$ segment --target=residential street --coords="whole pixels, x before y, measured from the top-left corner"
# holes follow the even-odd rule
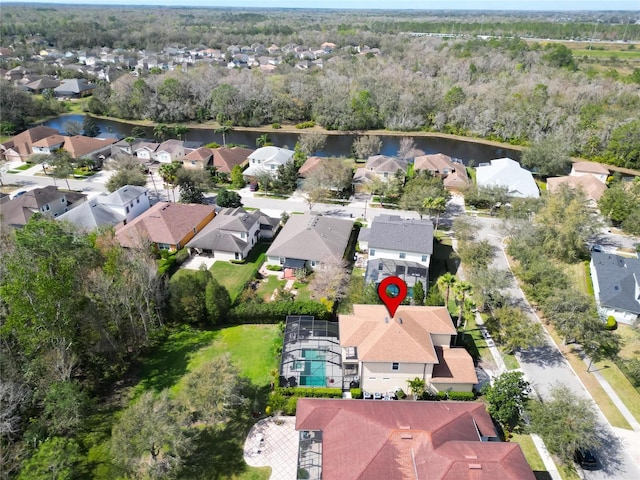
[[[521,368],[539,396],[544,399],[554,385],[560,384],[568,387],[579,395],[590,398],[588,393],[568,363],[554,344],[551,338],[547,336],[547,342],[545,346],[520,353],[518,357]],[[628,435],[635,439],[624,448],[610,425],[598,409],[600,420],[603,447],[596,452],[602,468],[594,471],[584,471],[584,479],[596,479],[636,480],[640,478],[640,468],[630,455],[636,456],[640,447],[640,432],[635,432],[635,435]],[[509,269],[502,247],[502,220],[483,217],[476,217],[479,228],[477,238],[489,240],[497,249],[492,267],[500,269]],[[534,321],[540,321],[526,300],[515,282],[507,293],[519,303]]]
[[[568,363],[553,343],[551,339],[547,337],[547,345],[518,354],[522,370],[540,397],[544,399],[555,384],[561,384],[567,386],[580,395],[589,398],[588,393]],[[600,413],[601,434],[604,446],[597,453],[602,468],[596,471],[584,472],[584,478],[597,480],[601,479],[634,480],[640,479],[640,467],[631,456],[640,457],[640,432],[625,432],[628,438],[625,448],[604,417]],[[328,215],[351,218],[366,218],[370,221],[379,213],[388,213],[402,216],[404,218],[418,218],[418,213],[384,209],[370,204],[365,207],[368,195],[355,197],[355,201],[348,205],[315,204],[312,210]],[[245,188],[240,192],[245,206],[259,209],[272,216],[279,216],[282,211],[293,212],[307,212],[310,208],[302,196],[295,195],[288,199],[278,199],[259,197]],[[509,269],[503,249],[502,221],[494,218],[477,217],[479,239],[487,239],[497,247],[493,267],[501,269]],[[5,183],[19,184],[27,188],[54,184],[54,178],[34,175],[39,169],[35,167],[18,175],[6,174],[3,179]],[[105,185],[109,172],[105,171],[97,174],[89,180],[69,180],[70,187],[92,195],[107,191]],[[536,321],[540,321],[525,299],[523,293],[515,282],[507,293],[524,307],[525,311]],[[158,200],[167,200],[169,192],[162,188],[162,182],[156,174],[155,184],[158,188],[158,196],[152,181],[147,184],[152,197],[152,203]],[[463,207],[459,199],[455,197],[448,205],[446,218],[442,218],[442,225],[450,223],[452,216],[460,213]],[[614,237],[609,244],[622,244],[626,246],[628,239]],[[65,180],[56,179],[55,183],[62,188],[66,188]]]

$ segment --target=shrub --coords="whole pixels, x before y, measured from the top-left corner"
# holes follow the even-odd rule
[[[351,388],[350,391],[351,397],[354,399],[361,399],[363,395],[362,394],[362,389],[360,388]]]
[[[266,303],[256,303],[252,302],[237,304],[229,313],[228,318],[231,323],[241,324],[242,323],[260,323],[264,324],[281,322],[288,315],[311,315],[319,319],[329,319],[331,315],[322,304],[312,301],[277,301]]]
[[[396,391],[396,395],[398,398],[399,399],[405,399],[407,395],[406,394],[402,389],[400,389]]]
[[[475,400],[475,394],[472,392],[457,392],[451,391],[453,392],[438,392],[436,395],[436,400],[444,400],[465,401],[471,401]]]
[[[267,270],[272,271],[282,271],[283,269],[284,268],[280,265],[267,265],[266,268]]]
[[[298,129],[304,129],[311,128],[315,126],[315,122],[313,121],[307,121],[303,122],[296,124],[295,128]]]
[[[314,387],[286,387],[282,388],[278,388],[277,392],[286,397],[293,396],[300,398],[342,398],[342,391],[340,388]]]
[[[310,474],[306,469],[302,468],[298,468],[297,475],[297,479],[301,480],[305,480],[310,478]]]
[[[281,129],[281,124],[276,122],[275,122],[272,124],[272,128],[275,129]]]
[[[606,323],[605,329],[608,330],[616,330],[618,325],[616,319],[612,316],[608,316]]]

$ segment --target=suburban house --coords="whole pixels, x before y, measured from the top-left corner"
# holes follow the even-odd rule
[[[216,148],[200,147],[186,154],[183,160],[183,166],[187,169],[205,169],[208,167],[215,167],[217,172],[230,174],[233,167],[237,165],[243,167],[247,164],[249,155],[255,151],[253,150],[241,147],[235,147],[231,148],[223,147]]]
[[[565,185],[570,188],[575,189],[581,189],[592,206],[595,206],[607,189],[607,185],[593,175],[587,174],[576,176],[572,175],[559,177],[553,177],[547,178],[547,190],[552,193],[557,192]]]
[[[15,161],[19,161],[26,162],[33,153],[33,144],[42,139],[50,136],[60,134],[57,130],[53,128],[42,126],[38,126],[27,130],[13,137],[7,142],[0,144],[0,158],[10,162]]]
[[[436,154],[421,155],[414,158],[414,171],[427,171],[434,175],[443,179],[444,187],[448,190],[458,190],[466,188],[469,184],[469,178],[464,164],[459,160],[454,160],[449,156],[440,153]]]
[[[57,134],[55,134],[44,138],[32,144],[33,154],[50,154],[62,147],[65,141],[65,136]]]
[[[494,159],[488,164],[480,164],[476,169],[476,181],[478,187],[507,187],[509,196],[524,198],[539,198],[540,194],[536,183],[530,171],[522,168],[518,162],[509,158]]]
[[[307,159],[298,171],[298,176],[301,178],[305,178],[311,173],[319,168],[319,167],[325,159],[324,157],[312,156],[307,158]]]
[[[339,315],[339,332],[344,378],[358,382],[363,391],[384,393],[408,389],[408,381],[417,378],[425,381],[428,390],[434,393],[452,391],[470,393],[478,382],[473,360],[464,347],[451,347],[456,337],[456,329],[446,307],[400,306],[392,318],[384,305],[353,305],[353,315]]]
[[[53,89],[57,88],[61,82],[51,77],[45,76],[29,83],[25,85],[25,89],[32,93],[37,94],[41,94],[44,90]]]
[[[375,155],[368,158],[365,167],[356,169],[353,180],[353,185],[365,184],[377,178],[383,181],[387,181],[395,175],[399,170],[403,175],[407,172],[408,162],[405,160],[384,155]]]
[[[462,479],[485,480],[534,480],[535,476],[525,457],[519,444],[515,442],[500,442],[492,420],[481,402],[384,402],[365,400],[300,398],[297,404],[295,429],[299,432],[297,472],[305,471],[301,478],[332,480],[386,479],[401,480],[427,479],[432,480],[455,480]]]
[[[342,264],[353,229],[353,221],[308,213],[300,215],[291,215],[279,234],[266,253],[268,265],[282,265],[285,269],[285,277],[304,267],[312,269],[322,267],[323,264]]]
[[[279,166],[284,165],[293,160],[294,151],[274,146],[260,147],[248,156],[248,167],[243,173],[244,178],[256,177],[265,172],[269,173],[274,178],[277,174],[277,170]]]
[[[214,207],[207,205],[159,202],[141,214],[130,222],[116,227],[116,237],[122,246],[130,248],[138,248],[143,247],[148,243],[154,244],[159,250],[177,251],[182,248],[215,217]]]
[[[592,162],[585,161],[581,162],[577,162],[573,163],[571,171],[569,176],[579,176],[590,175],[595,177],[601,182],[606,184],[608,176],[610,175],[610,171],[603,165],[596,162]]]
[[[258,241],[262,239],[272,239],[279,224],[279,219],[272,218],[258,211],[247,212],[240,207],[237,208],[224,208],[218,212],[214,219],[210,222],[185,245],[191,253],[202,254],[221,260],[244,260]]]
[[[56,186],[47,186],[28,191],[21,195],[10,200],[4,202],[1,210],[2,224],[17,227],[24,226],[35,213],[39,213],[45,217],[55,218],[64,213],[79,205],[86,200],[86,195],[79,193],[58,190]]]
[[[160,144],[152,155],[153,159],[161,163],[182,162],[185,155],[185,151],[183,143],[181,140],[171,139]]]
[[[612,315],[617,321],[628,324],[633,324],[640,315],[640,259],[624,257],[609,253],[592,251],[590,266],[595,298],[600,315],[605,318]]]
[[[133,151],[138,159],[143,160],[150,161],[154,160],[154,154],[159,147],[159,143],[142,141],[133,147]]]
[[[360,230],[358,240],[360,248],[368,251],[367,267],[365,277],[365,283],[379,284],[383,279],[389,276],[397,276],[403,279],[407,285],[411,297],[413,287],[417,281],[421,282],[426,292],[428,285],[428,273],[431,256],[433,252],[433,225],[430,220],[404,219],[396,215],[379,215],[374,218],[370,228],[364,228]]]
[[[114,226],[121,222],[126,224],[151,207],[147,188],[137,186],[127,185],[107,195],[100,195],[59,216],[58,220],[72,222],[83,230],[90,231],[101,226]]]
[[[85,79],[80,78],[80,79],[64,79],[61,84],[53,89],[55,96],[60,97],[79,98],[91,95],[96,86],[95,84],[91,84]]]
[[[248,164],[249,158],[255,151],[255,150],[242,147],[234,147],[230,148],[226,147],[220,147],[213,150],[213,165],[217,170],[218,172],[230,174],[234,166],[238,165],[243,168]]]

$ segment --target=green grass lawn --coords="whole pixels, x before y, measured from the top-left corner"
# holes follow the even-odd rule
[[[578,57],[585,56],[590,57],[605,58],[607,59],[611,57],[622,60],[640,60],[640,50],[599,50],[577,49],[572,51],[574,57]]]
[[[280,280],[277,275],[268,275],[265,281],[261,281],[256,293],[260,297],[266,302],[268,302],[276,289],[280,290],[285,286],[286,282],[285,280]]]
[[[22,171],[27,170],[35,165],[26,163],[24,165],[20,165],[20,166],[14,168],[14,170]]]
[[[517,434],[513,434],[511,441],[519,444],[527,461],[534,472],[537,480],[550,479],[550,477],[534,443],[530,436],[531,435]]]
[[[224,261],[218,261],[214,263],[210,270],[217,281],[227,289],[233,303],[237,297],[238,297],[248,282],[254,278],[257,271],[265,260],[265,253],[268,248],[269,244],[265,243],[259,243],[253,249],[245,264],[235,264]]]
[[[157,391],[167,388],[174,394],[178,393],[185,374],[196,370],[216,356],[229,353],[232,361],[244,378],[250,383],[245,394],[252,403],[251,408],[264,409],[271,379],[270,371],[278,366],[274,346],[282,341],[278,325],[241,325],[215,330],[199,330],[189,327],[183,327],[173,332],[144,359],[140,362],[139,381],[130,391],[120,406],[106,408],[86,419],[87,431],[82,438],[82,443],[89,448],[89,459],[92,472],[91,478],[105,480],[121,476],[109,462],[109,438],[112,425],[119,409],[124,407],[143,392],[150,389]],[[266,480],[271,476],[270,468],[251,468],[246,465],[242,457],[242,450],[246,436],[254,421],[244,408],[222,428],[211,432],[205,432],[197,438],[197,450],[186,469],[179,478],[189,479],[250,480]]]
[[[296,300],[302,301],[306,301],[311,300],[311,290],[310,286],[311,282],[311,278],[308,277],[306,283],[294,282],[294,288],[297,292],[296,296]]]

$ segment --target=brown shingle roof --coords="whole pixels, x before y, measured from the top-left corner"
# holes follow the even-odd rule
[[[213,153],[213,149],[205,147],[201,147],[197,149],[190,152],[184,157],[184,161],[195,161],[206,162],[212,157]]]
[[[594,176],[590,174],[586,175],[574,176],[552,177],[547,179],[547,187],[550,192],[554,192],[559,190],[561,185],[566,185],[572,188],[581,188],[585,194],[587,198],[597,202],[602,196],[607,189],[606,184],[602,182]]]
[[[300,168],[297,175],[304,178],[319,167],[323,160],[323,157],[312,156],[308,158],[305,162]]]
[[[116,230],[116,236],[121,245],[128,247],[138,247],[143,245],[145,241],[173,245],[177,245],[201,223],[209,216],[213,217],[214,207],[207,205],[186,204],[159,202],[126,225],[119,226]]]
[[[84,136],[80,135],[74,136],[64,136],[64,142],[63,149],[67,151],[72,157],[77,159],[101,149],[101,148],[109,146],[117,141],[115,138],[101,139]]]
[[[55,134],[44,138],[38,141],[33,143],[32,146],[41,147],[50,147],[54,145],[62,144],[65,140],[64,136],[57,134]]]
[[[599,174],[610,174],[609,170],[603,165],[596,162],[592,162],[585,161],[581,162],[577,162],[573,163],[573,169],[578,172],[592,173]]]
[[[56,129],[43,126],[38,126],[27,130],[15,136],[9,141],[2,144],[5,148],[11,148],[18,152],[21,157],[27,157],[32,154],[31,146],[36,142],[46,137],[60,133]]]
[[[232,169],[235,165],[242,165],[247,162],[248,158],[255,150],[239,147],[228,148],[224,147],[213,149],[213,165],[217,168],[219,172],[226,173],[230,173]]]
[[[421,478],[436,480],[458,480],[462,479],[485,480],[534,480],[534,475],[517,443],[481,442],[480,436],[497,437],[491,420],[483,405],[478,402],[384,402],[369,400],[341,400],[300,398],[297,405],[296,430],[322,431],[322,478],[326,480],[366,479],[371,480],[397,480]]]
[[[450,157],[441,153],[436,154],[432,154],[417,156],[414,161],[414,170],[427,170],[435,173],[444,174],[446,169],[453,170],[453,163]]]
[[[454,383],[477,384],[478,380],[475,370],[473,360],[465,348],[444,348],[436,345],[435,350],[439,362],[433,367],[431,382],[436,384],[447,383]]]
[[[355,346],[358,350],[358,358],[362,361],[374,362],[379,361],[386,361],[416,363],[436,363],[438,360],[430,334],[454,335],[456,331],[447,309],[443,307],[400,306],[392,319],[385,321],[389,316],[385,306],[379,305],[353,305],[354,315],[339,315],[340,343],[342,347]]]

